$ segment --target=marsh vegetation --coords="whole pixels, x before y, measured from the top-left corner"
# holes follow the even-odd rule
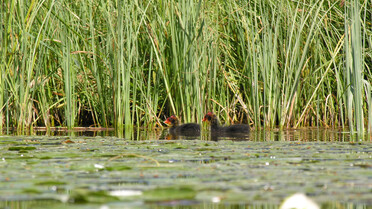
[[[365,129],[372,130],[372,101],[371,92],[372,6],[370,1],[344,0],[277,1],[265,0],[233,1],[130,1],[83,1],[17,1],[5,0],[0,3],[1,40],[0,55],[0,131],[15,127],[20,131],[39,126],[52,127],[56,126],[73,127],[80,126],[113,127],[120,132],[128,125],[149,126],[161,126],[164,119],[175,113],[185,122],[200,122],[204,114],[209,111],[217,113],[222,121],[229,123],[236,121],[247,123],[254,127],[279,128],[312,126],[317,127],[340,127],[363,133]]]

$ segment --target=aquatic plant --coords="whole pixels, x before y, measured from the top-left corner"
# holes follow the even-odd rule
[[[177,113],[184,122],[194,121],[199,122],[208,110],[217,113],[221,119],[229,123],[236,121],[248,123],[256,127],[278,128],[308,126],[341,127],[363,133],[366,126],[368,131],[372,131],[371,53],[372,31],[370,1],[331,1],[327,0],[297,1],[276,1],[263,0],[206,2],[200,1],[94,1],[16,1],[6,0],[0,3],[1,40],[0,55],[0,129],[14,127],[21,131],[37,126],[66,126],[70,128],[77,126],[96,126],[115,127],[119,132],[129,125],[161,126],[161,122],[167,116]]]

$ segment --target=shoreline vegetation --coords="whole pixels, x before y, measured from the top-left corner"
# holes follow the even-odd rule
[[[163,126],[162,122],[168,115],[178,115],[182,122],[194,122],[201,123],[204,113],[212,111],[225,123],[248,123],[251,127],[264,128],[332,127],[345,129],[361,134],[372,130],[372,1],[345,0],[275,1],[268,0],[228,1],[188,1],[184,0],[142,1],[88,1],[84,0],[72,1],[18,1],[4,0],[0,5],[0,70],[0,132],[16,126],[18,133],[34,127],[109,127],[121,132],[128,126]]]

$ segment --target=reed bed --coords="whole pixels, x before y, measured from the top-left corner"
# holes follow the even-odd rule
[[[296,1],[249,0],[245,1],[188,1],[184,0],[142,1],[100,1],[6,0],[0,3],[1,40],[0,55],[0,131],[15,127],[19,132],[38,126],[66,126],[70,128],[78,126],[115,127],[119,132],[130,126],[162,126],[162,122],[166,116],[177,113],[183,122],[195,121],[200,123],[204,113],[214,110],[225,123],[244,122],[258,128],[286,128],[310,126],[347,128],[360,134],[367,130],[372,133],[372,71],[372,6],[370,1],[362,0],[340,1],[320,0]]]

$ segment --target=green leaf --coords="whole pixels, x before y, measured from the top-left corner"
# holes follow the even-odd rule
[[[15,146],[13,147],[9,147],[8,150],[11,151],[16,151],[31,150],[35,150],[36,148],[37,147],[33,147],[29,146],[31,147],[25,146]]]
[[[34,185],[47,186],[54,186],[59,185],[63,185],[67,184],[65,182],[57,181],[41,181],[43,182],[39,182]]]
[[[188,199],[192,199],[196,196],[196,191],[193,189],[189,187],[181,187],[177,188],[173,187],[165,187],[163,188],[157,188],[150,190],[144,191],[144,199],[148,201],[158,201],[175,200]]]
[[[76,189],[71,192],[70,201],[74,202],[75,203],[102,203],[114,201],[120,200],[118,198],[110,195],[105,191],[91,191],[83,189]]]
[[[106,167],[106,170],[109,171],[116,171],[131,170],[132,168],[133,167],[125,166],[116,166],[114,167]]]

